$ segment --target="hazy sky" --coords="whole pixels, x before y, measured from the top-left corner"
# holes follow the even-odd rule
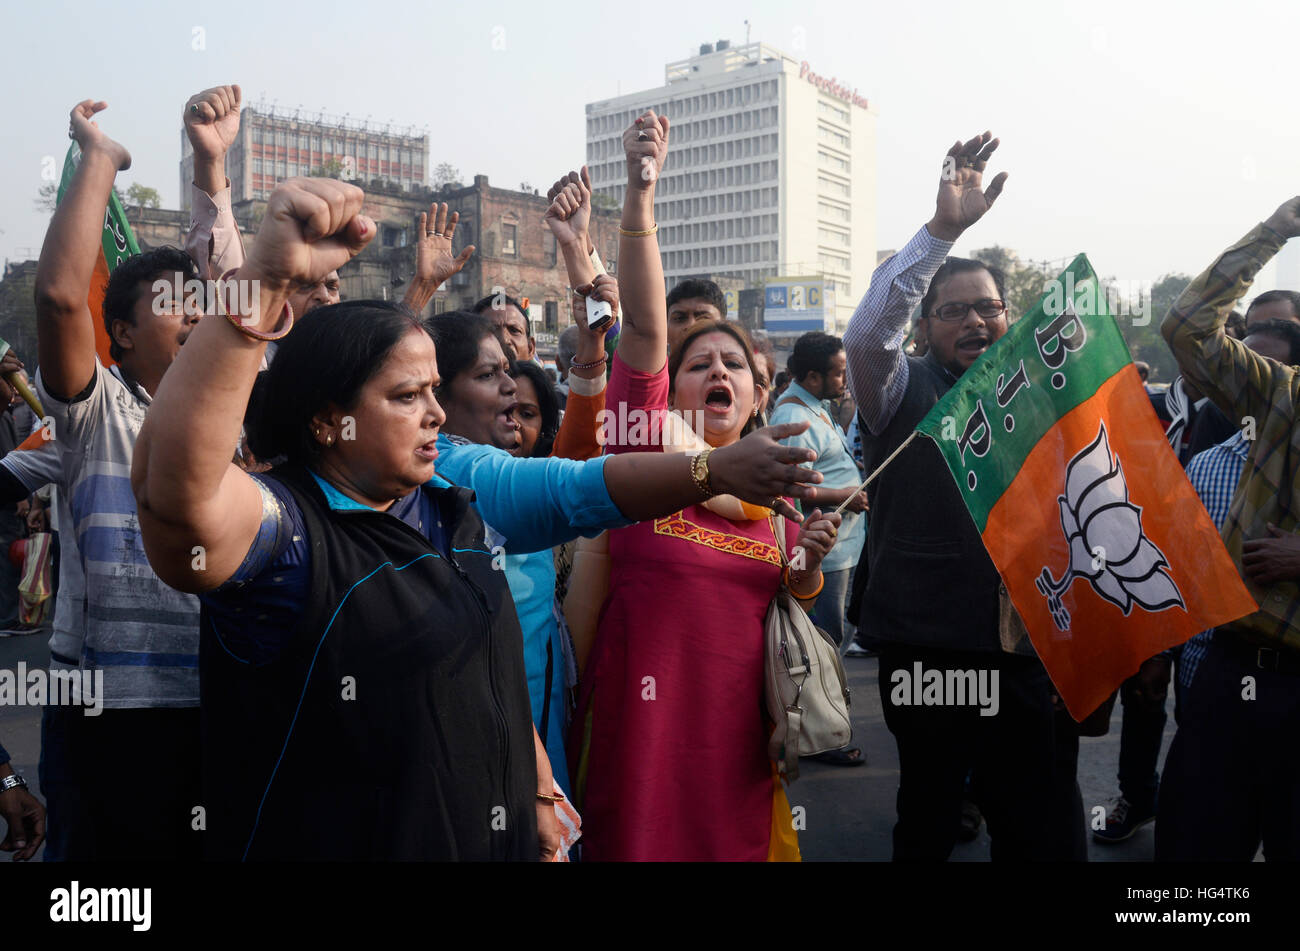
[[[1085,249],[1100,273],[1131,282],[1198,269],[1300,187],[1294,50],[1300,11],[1276,2],[982,2],[666,2],[350,3],[250,2],[0,2],[3,9],[4,147],[0,153],[0,258],[35,256],[47,221],[33,206],[44,156],[62,161],[70,106],[87,96],[109,101],[100,125],[131,149],[135,165],[118,179],[123,189],[134,180],[160,189],[164,207],[177,207],[181,107],[190,94],[215,83],[240,82],[247,101],[275,99],[279,106],[430,127],[432,164],[444,161],[503,186],[545,185],[584,158],[584,103],[662,84],[664,65],[722,37],[742,45],[748,17],[753,38],[778,47],[867,96],[878,108],[878,248],[899,247],[930,214],[941,158],[951,141],[990,128],[1004,141],[991,167],[1012,173],[1001,202],[957,250],[998,243],[1036,259],[1059,259]]]

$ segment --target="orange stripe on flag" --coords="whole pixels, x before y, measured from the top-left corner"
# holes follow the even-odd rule
[[[1106,380],[1093,397],[1067,414],[1035,445],[1016,478],[990,512],[983,539],[1061,697],[1076,721],[1088,716],[1147,659],[1207,629],[1257,611],[1208,515],[1165,439],[1135,368],[1130,363]],[[1151,549],[1142,545],[1144,538],[1168,563],[1141,574],[1153,565]],[[1081,460],[1070,483],[1074,493],[1067,491],[1067,470],[1073,460]],[[1073,547],[1062,521],[1074,520]],[[1146,609],[1172,597],[1183,604]],[[1049,595],[1054,586],[1059,600],[1054,613]],[[1062,498],[1072,514],[1062,516]],[[1155,576],[1162,571],[1173,585]],[[1127,613],[1120,602],[1130,600]]]
[[[46,431],[44,427],[39,425],[14,451],[41,449],[48,444],[49,440],[45,436]]]
[[[88,296],[88,307],[93,317],[96,351],[103,366],[111,367],[115,362],[110,355],[110,340],[103,321],[103,300],[109,277],[108,265],[101,250],[96,259]]]

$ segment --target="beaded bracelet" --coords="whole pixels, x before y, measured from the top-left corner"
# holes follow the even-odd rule
[[[569,365],[570,369],[577,369],[584,370],[593,369],[602,365],[607,362],[607,356],[603,355],[597,360],[587,363],[583,363],[570,361]]]

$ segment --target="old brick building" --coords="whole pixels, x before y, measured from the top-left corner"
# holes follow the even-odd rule
[[[461,213],[453,250],[458,254],[467,244],[476,244],[476,252],[463,271],[442,287],[429,306],[429,314],[468,307],[497,288],[518,299],[526,298],[541,352],[552,353],[557,334],[572,322],[567,295],[568,284],[562,260],[543,217],[548,204],[544,195],[492,187],[485,175],[478,175],[472,185],[414,194],[376,179],[366,186],[364,213],[377,222],[378,233],[367,248],[340,272],[344,298],[401,299],[414,272],[416,231],[420,212],[427,212],[431,201],[447,202],[450,209]],[[181,246],[188,223],[188,213],[175,210],[129,208],[127,217],[143,250],[166,244]],[[619,211],[598,208],[593,214],[592,239],[611,273],[616,269]],[[233,209],[248,249],[266,208],[265,200],[250,200],[236,203]]]
[[[34,285],[37,260],[6,262],[3,277],[0,281],[0,335],[30,369],[38,365]]]

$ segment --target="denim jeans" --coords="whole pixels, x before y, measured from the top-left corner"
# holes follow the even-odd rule
[[[816,624],[828,633],[839,645],[841,657],[852,642],[855,634],[855,629],[847,621],[845,615],[846,602],[850,588],[852,569],[847,568],[836,571],[823,572],[824,586],[813,605],[812,616]]]

